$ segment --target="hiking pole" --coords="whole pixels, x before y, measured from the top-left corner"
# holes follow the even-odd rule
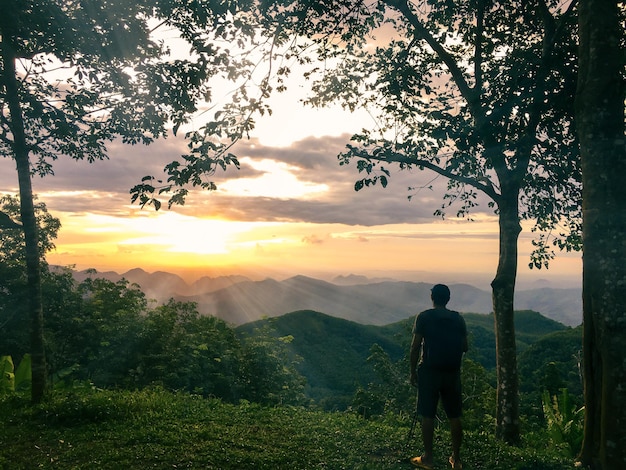
[[[411,442],[413,438],[418,419],[417,402],[417,392],[416,395],[416,400],[413,415],[412,423],[408,434],[407,439],[405,446],[405,448],[409,448],[408,447]]]

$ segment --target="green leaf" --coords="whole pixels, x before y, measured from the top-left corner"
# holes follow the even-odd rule
[[[15,391],[22,391],[30,389],[32,381],[32,360],[30,354],[25,354],[20,363],[16,371],[15,376]]]
[[[11,392],[15,390],[15,384],[14,365],[11,356],[0,356],[0,393],[4,393]]]

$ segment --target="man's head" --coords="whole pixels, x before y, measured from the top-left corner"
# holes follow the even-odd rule
[[[450,299],[450,291],[447,285],[441,284],[436,284],[431,290],[431,298],[435,306],[446,306],[446,305]]]

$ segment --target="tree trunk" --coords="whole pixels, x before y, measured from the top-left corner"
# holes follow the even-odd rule
[[[499,213],[499,259],[496,275],[492,283],[492,295],[495,324],[497,372],[496,419],[496,437],[510,444],[517,444],[520,438],[519,419],[519,406],[517,361],[514,318],[514,295],[517,269],[518,245],[518,239],[521,229],[519,221],[518,202],[518,192],[511,188],[505,188],[503,184],[503,199],[498,203]]]
[[[43,335],[43,312],[42,305],[40,257],[38,239],[38,230],[35,216],[28,147],[26,141],[23,117],[19,97],[15,65],[15,54],[7,38],[3,38],[1,49],[7,100],[11,117],[10,127],[13,134],[13,155],[15,159],[18,175],[21,217],[25,238],[25,255],[28,297],[29,304],[28,308],[31,318],[32,391],[31,398],[34,403],[40,402],[44,396],[46,385],[46,365]]]
[[[603,470],[626,468],[626,245],[624,238],[626,231],[626,186],[623,180],[626,173],[626,159],[624,115],[625,84],[623,78],[623,52],[619,46],[624,33],[620,25],[617,0],[581,0],[579,4],[580,65],[576,103],[577,129],[580,143],[583,177],[583,336],[585,415],[584,441],[579,459],[584,467]]]

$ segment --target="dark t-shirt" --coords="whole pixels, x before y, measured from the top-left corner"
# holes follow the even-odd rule
[[[463,317],[457,312],[442,308],[433,308],[420,313],[416,317],[413,329],[413,334],[420,334],[423,338],[421,361],[421,365],[431,368],[450,371],[456,370],[460,368],[463,353],[465,349],[465,339],[467,335],[467,329]]]

